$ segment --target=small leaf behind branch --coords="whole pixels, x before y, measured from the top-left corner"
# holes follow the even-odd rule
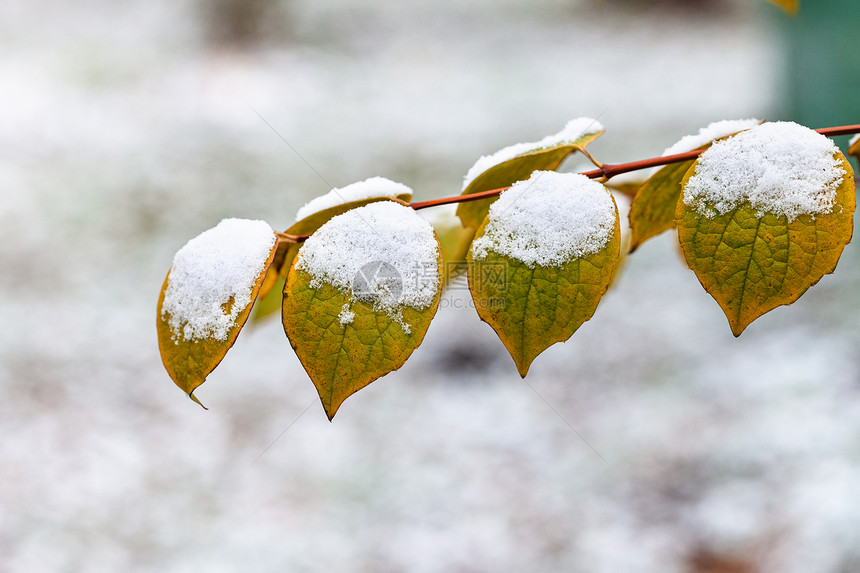
[[[571,122],[569,126],[575,122],[580,122],[585,132],[569,140],[562,139],[554,142],[543,141],[532,144],[521,144],[500,150],[497,154],[504,154],[508,150],[522,149],[508,159],[493,165],[475,177],[464,190],[462,194],[467,195],[499,188],[507,187],[518,181],[528,179],[533,172],[540,170],[555,171],[569,155],[585,147],[605,132],[601,128],[592,131],[587,128],[589,120],[599,127],[597,121],[580,118]],[[465,228],[477,229],[487,215],[490,206],[497,198],[488,198],[475,201],[461,203],[456,211]]]
[[[631,232],[631,241],[630,252],[634,251],[647,240],[674,227],[675,223],[675,211],[681,192],[681,182],[685,173],[693,164],[695,160],[691,160],[663,166],[642,185],[631,203],[629,217]]]

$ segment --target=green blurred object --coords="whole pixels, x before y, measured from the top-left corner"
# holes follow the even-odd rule
[[[779,12],[778,17],[785,32],[786,71],[781,116],[806,126],[820,127],[860,123],[860,60],[856,52],[856,39],[860,25],[860,3],[856,0],[816,0],[801,3],[799,13],[792,17]],[[835,138],[840,147],[846,150],[849,137]]]

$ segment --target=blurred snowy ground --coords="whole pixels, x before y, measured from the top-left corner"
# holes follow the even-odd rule
[[[682,265],[669,235],[653,240],[629,259],[619,282],[574,339],[543,354],[523,382],[493,332],[478,320],[461,289],[449,293],[423,345],[403,368],[350,398],[330,425],[277,320],[246,332],[198,395],[211,409],[203,412],[171,383],[158,358],[154,325],[157,293],[175,250],[224,216],[260,218],[285,229],[299,206],[318,193],[376,174],[404,181],[423,199],[458,193],[462,176],[477,157],[517,141],[539,139],[580,114],[599,118],[608,131],[591,149],[603,161],[618,162],[660,154],[667,145],[713,120],[752,116],[776,119],[779,52],[760,3],[711,1],[706,11],[642,7],[646,3],[545,0],[516,2],[301,0],[273,7],[260,21],[262,41],[215,42],[225,33],[200,1],[3,0],[0,11],[0,433],[0,571],[583,571],[719,571],[860,571],[860,384],[858,378],[860,264],[855,244],[848,247],[836,275],[825,278],[798,303],[761,318],[736,341],[717,306]],[[272,124],[313,170],[259,118]]]

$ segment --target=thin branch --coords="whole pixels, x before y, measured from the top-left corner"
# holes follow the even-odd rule
[[[601,179],[605,181],[613,177],[624,173],[688,161],[697,157],[701,154],[703,150],[694,150],[688,152],[652,158],[620,164],[603,164],[597,169],[579,173],[592,179]],[[471,194],[447,197],[411,203],[409,206],[416,210],[450,204],[470,202],[496,196],[511,187],[503,187]],[[831,137],[860,133],[860,124],[817,129],[816,131],[826,136]],[[285,233],[277,233],[279,242],[296,243],[303,242],[310,235],[289,235]],[[586,153],[587,157],[597,165],[601,165],[590,154]]]
[[[688,152],[671,155],[646,159],[622,164],[604,164],[597,169],[579,173],[590,178],[607,180],[620,174],[660,166],[687,161],[694,159],[701,154],[703,150],[694,150]],[[409,205],[415,210],[442,205],[479,200],[498,195],[510,187],[504,187],[477,193],[443,198],[413,203]],[[823,135],[830,137],[860,133],[860,124],[823,128],[815,130]]]
[[[276,231],[275,234],[279,243],[284,243],[295,244],[300,242],[306,239],[309,235],[293,235],[281,232]]]

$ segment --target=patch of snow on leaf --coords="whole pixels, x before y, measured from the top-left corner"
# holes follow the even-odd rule
[[[410,208],[393,202],[383,201],[361,207],[332,218],[305,241],[298,254],[295,268],[307,272],[313,279],[310,286],[316,288],[322,283],[327,283],[348,294],[352,301],[372,302],[374,310],[384,312],[403,326],[405,332],[409,332],[409,326],[402,321],[402,310],[405,305],[418,310],[426,309],[432,304],[440,285],[438,266],[438,245],[432,226]],[[342,310],[340,318],[346,318]]]
[[[573,142],[583,137],[601,132],[605,129],[596,119],[581,117],[569,121],[563,129],[556,134],[547,136],[537,142],[519,143],[506,147],[488,156],[483,156],[470,168],[465,177],[462,188],[464,190],[479,176],[490,168],[521,155],[542,149],[554,147]]]
[[[705,216],[732,211],[747,202],[761,214],[765,212],[787,217],[790,222],[802,214],[812,215],[830,213],[835,203],[837,188],[846,174],[835,154],[839,151],[831,140],[815,131],[792,122],[772,122],[753,127],[726,140],[717,142],[701,155],[684,190],[683,202]]]
[[[334,188],[326,194],[312,200],[299,209],[296,216],[296,222],[313,214],[335,206],[350,202],[384,196],[391,197],[407,194],[411,196],[413,192],[411,188],[401,183],[395,182],[383,177],[372,177],[365,180],[350,184],[342,188]]]
[[[355,317],[355,313],[350,310],[348,303],[343,305],[341,311],[338,316],[339,323],[343,326],[352,323]]]
[[[178,251],[174,257],[162,306],[162,314],[169,317],[168,323],[177,342],[180,337],[185,340],[208,339],[226,340],[239,314],[250,304],[253,287],[262,272],[276,240],[273,229],[263,221],[230,218],[222,220],[217,226],[206,231],[191,240]]]
[[[683,153],[694,150],[714,140],[745,130],[749,129],[761,123],[759,119],[741,119],[737,120],[724,120],[710,123],[708,126],[701,128],[697,134],[689,135],[683,137],[677,142],[664,150],[662,157]]]
[[[475,260],[485,259],[489,251],[514,258],[529,266],[559,266],[572,260],[599,252],[605,247],[613,235],[618,215],[612,196],[604,186],[580,174],[565,174],[549,171],[535,171],[529,180],[517,182],[509,189],[501,193],[500,198],[491,205],[484,234],[472,243],[472,255]]]

